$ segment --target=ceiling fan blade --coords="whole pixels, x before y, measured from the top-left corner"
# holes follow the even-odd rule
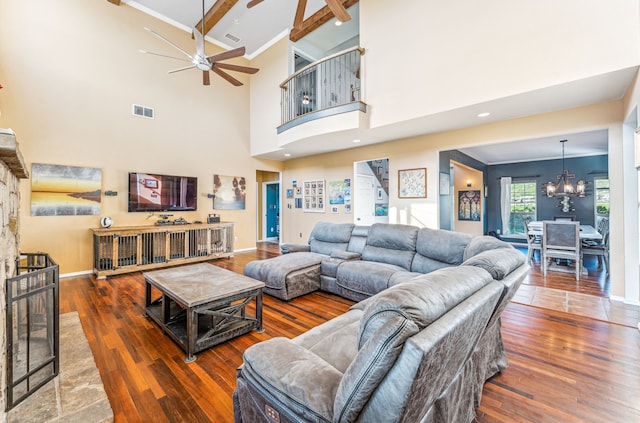
[[[207,86],[210,85],[210,78],[209,71],[203,71],[203,85]]]
[[[204,49],[205,51],[204,43],[204,39],[203,35],[199,32],[197,28],[193,27],[193,33],[196,44],[196,51],[198,56],[203,57],[204,57]]]
[[[224,63],[217,62],[216,64],[215,62],[215,67],[228,70],[246,73],[249,74],[253,74],[257,73],[260,69],[249,67],[243,66]]]
[[[154,55],[173,59],[187,62],[191,62],[191,60],[189,60],[172,56],[156,53],[144,50],[138,50],[142,53]]]
[[[251,0],[249,3],[248,1],[247,8],[249,8],[249,9],[257,5],[263,1],[264,0]]]
[[[189,53],[184,50],[161,35],[154,31],[146,27],[144,29],[148,31],[157,37],[165,42],[178,50],[188,57],[193,61],[194,61],[194,57]]]
[[[246,50],[245,47],[241,47],[234,49],[207,57],[212,63],[215,62],[219,61],[233,58],[237,57],[242,56],[244,55]]]
[[[186,70],[195,68],[196,66],[197,65],[194,65],[190,66],[173,70],[168,72],[170,74],[175,73]]]
[[[213,68],[210,70],[214,72],[235,86],[241,86],[244,84],[225,72],[217,68],[217,64],[215,64]]]
[[[340,0],[326,0],[326,2],[328,7],[336,17],[339,21],[344,22],[351,20],[351,17]]]

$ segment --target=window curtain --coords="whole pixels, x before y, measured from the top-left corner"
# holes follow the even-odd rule
[[[503,177],[500,179],[501,193],[501,207],[502,229],[502,234],[508,234],[510,233],[509,229],[511,197],[511,189],[512,177]]]

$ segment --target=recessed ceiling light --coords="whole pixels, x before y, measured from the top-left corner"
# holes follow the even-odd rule
[[[285,157],[289,157],[292,155],[289,153],[285,153],[284,155]]]
[[[482,112],[484,113],[480,113],[476,116],[480,118],[481,118],[489,116],[491,114],[488,112]]]
[[[342,22],[338,20],[335,21],[335,26],[341,26],[342,24]]]
[[[356,143],[358,143],[362,141],[359,139],[355,139],[351,142]]]

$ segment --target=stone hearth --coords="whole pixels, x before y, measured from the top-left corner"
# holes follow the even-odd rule
[[[97,423],[113,421],[113,413],[86,337],[83,331],[77,312],[60,314],[60,370],[59,375],[7,413],[7,422],[34,422]]]

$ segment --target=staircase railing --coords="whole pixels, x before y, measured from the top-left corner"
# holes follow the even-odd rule
[[[366,105],[361,102],[361,81],[360,77],[361,57],[365,50],[360,47],[355,47],[327,57],[311,64],[297,71],[281,84],[281,125],[278,129],[278,133],[309,120],[353,110],[358,110],[366,111]]]

